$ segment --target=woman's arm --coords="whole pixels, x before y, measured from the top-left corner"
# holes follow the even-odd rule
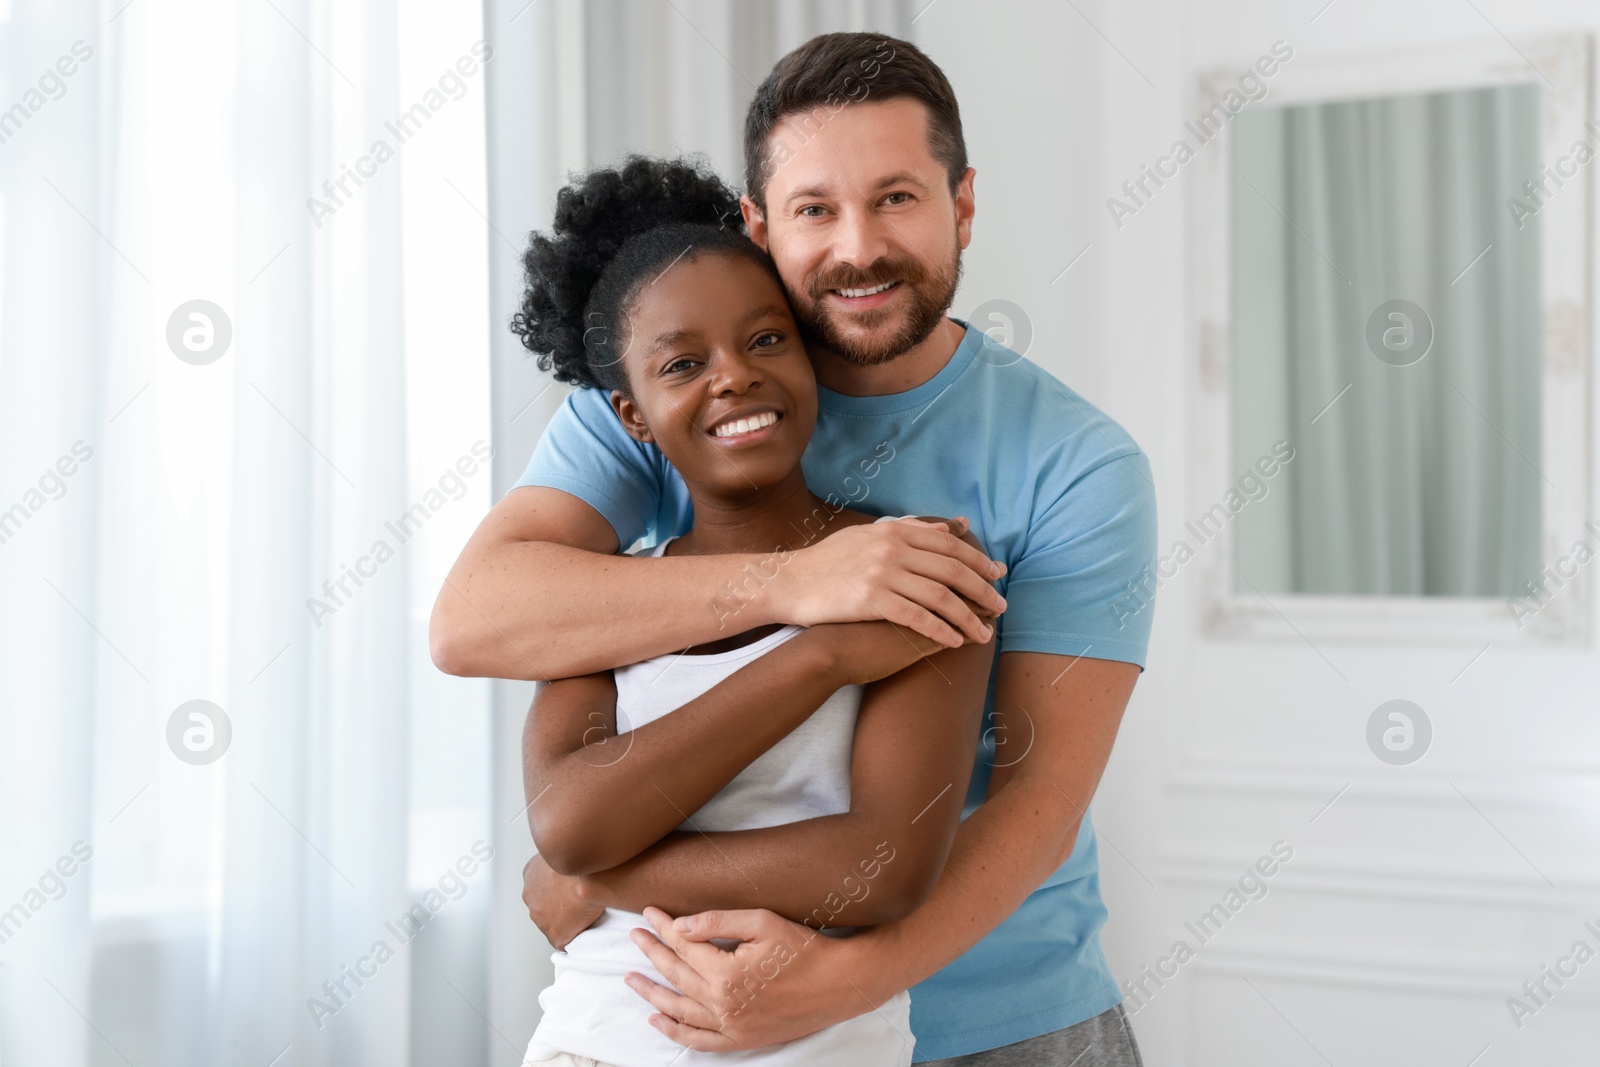
[[[938,880],[957,827],[978,742],[985,691],[994,656],[994,641],[945,650],[867,688],[858,717],[851,764],[851,811],[763,829],[706,834],[673,832],[630,861],[574,880],[577,893],[592,906],[642,911],[649,904],[680,915],[711,909],[765,908],[811,927],[872,925],[905,917],[922,904]]]
[[[639,728],[617,733],[615,684],[610,671],[540,685],[529,714],[523,737],[524,776],[530,824],[538,851],[552,869],[563,874],[585,874],[625,863],[674,830],[750,764],[805,720],[840,686],[879,679],[944,646],[914,632],[899,630],[887,622],[824,625],[808,630],[754,660],[693,701]]]

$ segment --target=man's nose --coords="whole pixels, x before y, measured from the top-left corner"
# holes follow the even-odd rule
[[[864,269],[887,255],[889,248],[885,223],[876,213],[865,205],[845,211],[834,230],[831,257],[835,262],[847,264],[858,269]]]

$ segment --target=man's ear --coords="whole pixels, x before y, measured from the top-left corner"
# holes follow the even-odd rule
[[[969,166],[957,186],[955,200],[959,247],[964,250],[970,245],[972,222],[975,212],[975,195],[974,191],[975,169]]]
[[[610,402],[624,429],[630,437],[643,443],[654,443],[654,439],[644,421],[637,405],[632,399],[617,389],[610,392]]]
[[[768,238],[764,214],[759,206],[747,195],[742,195],[740,199],[741,212],[750,239],[759,247],[770,254],[768,247]]]

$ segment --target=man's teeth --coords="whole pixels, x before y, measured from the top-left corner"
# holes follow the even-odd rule
[[[780,419],[776,412],[767,412],[753,417],[734,420],[717,426],[712,430],[715,437],[724,437],[747,433],[775,424]]]
[[[835,290],[841,295],[848,298],[858,298],[877,294],[888,289],[896,283],[892,280],[871,288],[843,289]]]

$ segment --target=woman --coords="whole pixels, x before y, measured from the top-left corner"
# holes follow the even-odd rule
[[[752,1052],[717,1054],[684,1050],[653,1028],[649,1007],[623,981],[635,972],[667,985],[629,939],[647,903],[678,912],[764,906],[831,937],[904,915],[919,905],[938,878],[953,836],[976,747],[993,642],[948,650],[882,622],[813,627],[765,626],[739,633],[736,612],[723,640],[631,666],[546,684],[536,699],[525,742],[532,828],[540,854],[554,871],[622,885],[629,862],[678,834],[759,835],[785,876],[758,887],[736,870],[710,870],[692,897],[621,901],[559,951],[526,1064],[646,1067],[736,1062],[787,1066],[910,1064],[909,994],[806,1038]],[[533,236],[527,258],[528,290],[514,328],[561,380],[609,391],[614,411],[631,438],[655,445],[682,476],[693,503],[694,526],[644,554],[766,553],[773,568],[808,540],[880,518],[825,503],[806,487],[800,463],[816,419],[817,385],[775,269],[764,253],[734,228],[738,198],[716,178],[686,164],[633,158],[620,169],[598,171],[560,193],[552,234]],[[716,685],[736,672],[770,672],[778,657],[800,657],[806,692],[730,712]],[[787,847],[796,823],[827,820],[827,854]],[[776,959],[750,980],[752,998],[783,963]],[[732,733],[707,728],[730,720],[742,725]]]

